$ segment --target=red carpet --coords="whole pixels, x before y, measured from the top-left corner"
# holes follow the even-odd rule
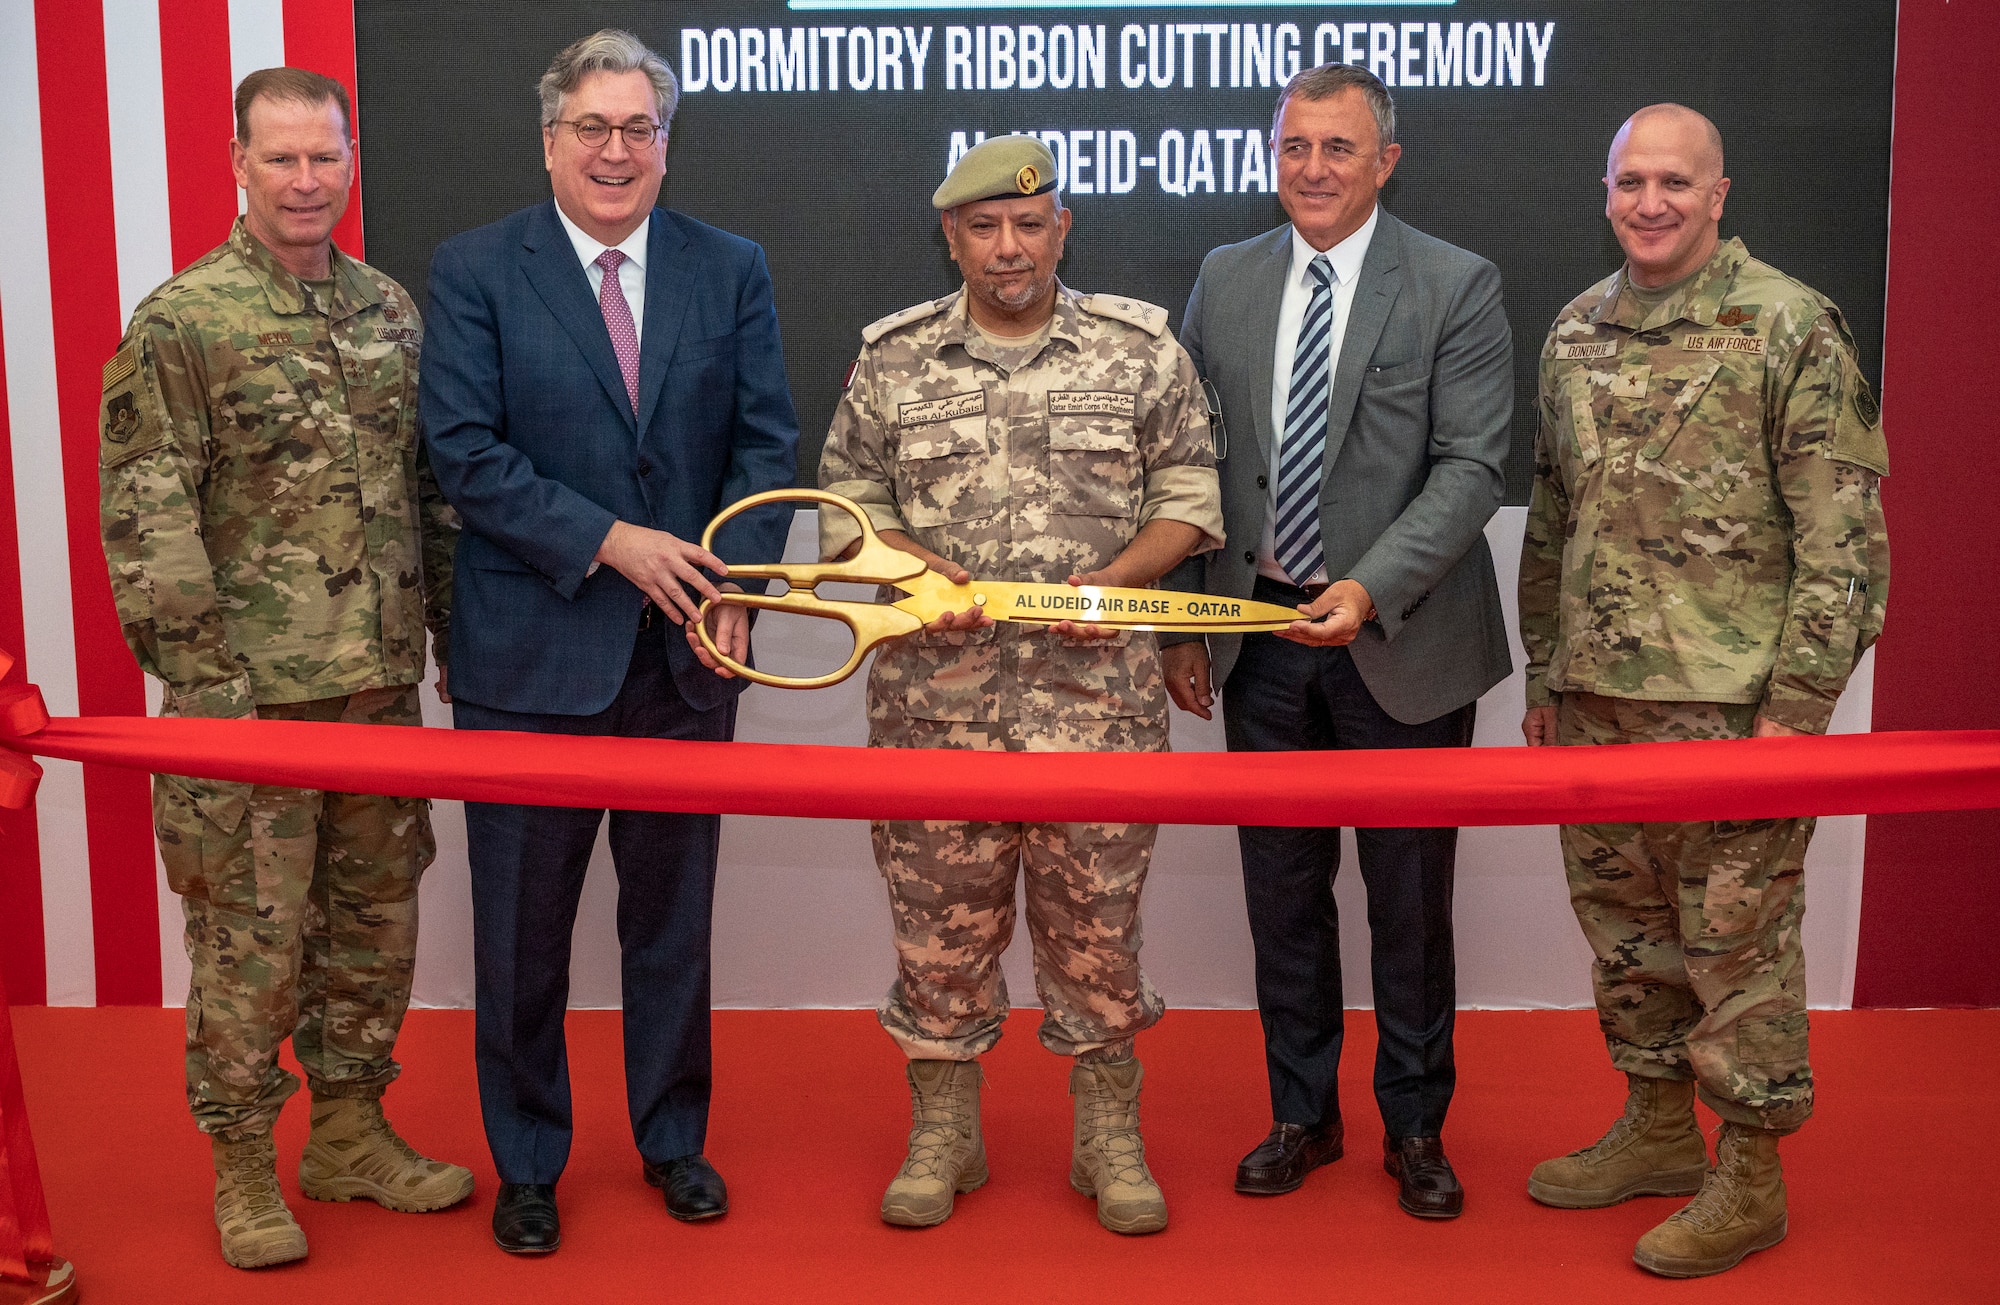
[[[1154,1238],[1120,1239],[1097,1227],[1092,1203],[1068,1190],[1065,1066],[1033,1041],[1033,1014],[1017,1017],[987,1066],[986,1125],[994,1178],[940,1228],[919,1233],[882,1226],[874,1213],[908,1126],[898,1055],[867,1012],[718,1013],[717,1090],[708,1151],[730,1182],[734,1212],[714,1225],[675,1224],[641,1180],[625,1117],[615,1012],[578,1013],[569,1019],[579,1135],[561,1190],[564,1249],[542,1260],[517,1260],[494,1249],[487,1229],[495,1183],[478,1122],[468,1012],[414,1012],[401,1045],[406,1074],[388,1098],[391,1114],[421,1149],[474,1166],[480,1187],[467,1207],[424,1217],[298,1199],[293,1176],[305,1129],[304,1101],[293,1101],[280,1128],[281,1174],[313,1249],[307,1262],[250,1274],[226,1268],[215,1249],[206,1145],[183,1113],[177,1011],[25,1008],[13,1012],[59,1250],[77,1262],[86,1302],[359,1301],[375,1302],[948,1301],[1599,1301],[1729,1299],[1807,1302],[1993,1301],[2000,1220],[1985,1174],[2000,1149],[2000,1011],[1815,1013],[1820,1114],[1784,1151],[1791,1192],[1791,1238],[1706,1287],[1655,1280],[1629,1263],[1631,1243],[1677,1203],[1649,1197],[1595,1213],[1544,1210],[1522,1188],[1533,1162],[1591,1140],[1617,1109],[1621,1094],[1588,1012],[1469,1012],[1459,1018],[1460,1085],[1446,1139],[1469,1196],[1466,1216],[1443,1224],[1403,1216],[1378,1160],[1370,1017],[1353,1016],[1343,1086],[1350,1154],[1287,1197],[1253,1200],[1229,1190],[1234,1161],[1261,1135],[1268,1118],[1257,1021],[1251,1013],[1176,1012],[1144,1039],[1149,1157],[1169,1199],[1173,1226]]]

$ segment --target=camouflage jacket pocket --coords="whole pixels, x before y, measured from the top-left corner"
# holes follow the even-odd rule
[[[1049,633],[1045,655],[1035,669],[1047,692],[1053,716],[1060,720],[1093,720],[1157,715],[1164,711],[1164,683],[1154,636],[1127,631],[1107,640],[1077,640]]]
[[[986,432],[986,419],[982,414],[915,430],[905,437],[897,452],[898,506],[905,521],[912,527],[925,528],[984,518],[996,511],[995,466]]]
[[[161,774],[156,777],[159,786],[185,806],[192,809],[226,835],[234,834],[245,815],[254,786],[247,782],[226,781],[175,775]],[[166,820],[156,809],[156,822]]]
[[[1639,468],[1696,490],[1718,502],[1726,501],[1746,479],[1750,470],[1747,443],[1743,437],[1728,433],[1733,428],[1720,396],[1712,399],[1702,418],[1690,422],[1689,415],[1701,407],[1722,364],[1712,363],[1691,377],[1663,412],[1653,433],[1636,455]]]
[[[1052,514],[1124,518],[1136,517],[1142,495],[1143,470],[1138,459],[1134,429],[1129,422],[1107,417],[1066,416],[1050,418],[1047,435],[1049,503]]]
[[[1554,404],[1560,429],[1567,433],[1568,438],[1557,443],[1558,458],[1566,473],[1565,482],[1573,487],[1579,479],[1578,472],[1595,464],[1601,455],[1601,442],[1591,389],[1590,372],[1580,367],[1570,371],[1565,383],[1561,385]]]
[[[281,497],[318,474],[336,461],[325,428],[333,413],[307,368],[296,359],[289,356],[235,383],[222,397],[226,411],[216,423],[218,472],[242,484],[255,498],[267,500]]]
[[[1002,651],[996,625],[968,631],[943,633],[919,632],[908,640],[907,657],[900,648],[894,657],[903,683],[903,713],[912,718],[940,722],[994,722],[1000,719]]]

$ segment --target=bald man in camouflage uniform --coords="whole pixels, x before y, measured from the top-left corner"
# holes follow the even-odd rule
[[[422,465],[415,400],[421,326],[414,303],[397,283],[332,247],[328,234],[344,206],[352,159],[345,91],[318,74],[279,68],[247,76],[238,94],[237,174],[250,203],[224,243],[142,301],[104,375],[101,435],[102,530],[123,635],[143,669],[162,683],[164,715],[418,725],[427,625],[443,663],[455,519]],[[306,1241],[278,1193],[271,1127],[299,1081],[276,1060],[288,1034],[312,1089],[311,1135],[300,1168],[301,1190],[319,1200],[371,1199],[393,1210],[439,1210],[471,1194],[470,1171],[420,1157],[386,1123],[378,1099],[401,1070],[391,1054],[411,994],[419,877],[434,855],[426,802],[158,775],[153,812],[169,885],[182,896],[192,974],[187,1007],[187,1096],[198,1127],[213,1137],[217,1219],[225,1260],[245,1269],[302,1258]]]
[[[1721,241],[1717,229],[1728,184],[1714,124],[1681,106],[1659,105],[1633,116],[1612,145],[1608,212],[1628,263],[1559,313],[1542,354],[1536,471],[1520,577],[1520,615],[1528,660],[1528,742],[1582,745],[1823,733],[1857,660],[1883,627],[1889,556],[1878,482],[1888,469],[1880,415],[1841,312],[1821,294],[1751,257],[1740,240]],[[1716,1273],[1783,1239],[1788,1223],[1776,1140],[1802,1126],[1813,1106],[1802,949],[1803,862],[1813,820],[1571,825],[1561,832],[1572,903],[1597,959],[1592,978],[1611,1060],[1630,1080],[1626,1113],[1598,1144],[1537,1166],[1528,1190],[1547,1205],[1585,1209],[1648,1194],[1696,1194],[1694,1201],[1639,1241],[1636,1262],[1668,1277]],[[1692,1109],[1696,1091],[1723,1120],[1712,1167]]]
[[[1158,307],[1111,295],[1076,295],[1053,276],[1071,216],[1056,199],[1053,158],[1033,137],[1000,137],[968,152],[934,198],[967,288],[872,324],[835,415],[821,466],[821,486],[859,502],[883,536],[953,579],[1148,585],[1188,553],[1220,546],[1222,531],[1207,415],[1198,378]],[[1015,875],[1025,867],[1028,921],[1044,1014],[1039,1038],[1054,1053],[1076,1057],[1072,1186],[1097,1198],[1101,1223],[1117,1232],[1144,1233],[1166,1226],[1166,1205],[1145,1164],[1137,1110],[1142,1071],[1131,1041],[1165,1009],[1139,965],[1139,898],[1156,825],[897,821],[872,826],[877,859],[889,886],[899,966],[879,1018],[908,1057],[914,1112],[909,1154],[883,1200],[883,1219],[917,1227],[949,1217],[953,1195],[986,1181],[986,1161],[978,1125],[978,1057],[997,1043],[1009,1004],[998,960],[1013,934]],[[1001,623],[967,612],[878,651],[867,688],[870,745],[1001,751],[1155,751],[1167,748],[1166,699],[1154,636],[1064,624],[1048,628]],[[831,557],[852,546],[858,531],[845,512],[821,512],[822,550]]]

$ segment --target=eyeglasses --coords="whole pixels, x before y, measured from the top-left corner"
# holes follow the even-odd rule
[[[661,125],[647,121],[630,122],[616,128],[600,119],[586,118],[577,120],[556,120],[560,124],[570,126],[579,142],[588,149],[596,150],[607,144],[614,129],[621,132],[628,147],[636,150],[648,148],[664,130]]]

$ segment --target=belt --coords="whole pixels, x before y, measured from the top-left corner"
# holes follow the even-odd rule
[[[1317,583],[1305,586],[1298,586],[1257,575],[1253,587],[1253,596],[1256,600],[1295,606],[1315,602],[1331,585],[1327,583]],[[1372,608],[1363,616],[1363,624],[1378,623],[1378,613]],[[1403,615],[1406,621],[1424,599],[1420,599]]]
[[[1268,599],[1261,597],[1257,601],[1272,601],[1294,606],[1301,602],[1308,603],[1315,601],[1331,586],[1327,583],[1322,582],[1301,586],[1274,580],[1260,574],[1254,581],[1253,595],[1269,595]]]

